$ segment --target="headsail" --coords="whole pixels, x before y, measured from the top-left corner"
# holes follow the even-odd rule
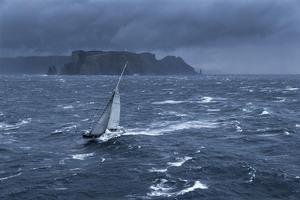
[[[94,128],[92,129],[91,134],[96,135],[98,135],[104,133],[107,128],[108,123],[109,121],[112,105],[113,100],[113,96],[112,96],[109,101],[104,110],[99,120],[96,124]]]

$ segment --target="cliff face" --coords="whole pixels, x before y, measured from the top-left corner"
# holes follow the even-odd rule
[[[94,75],[98,74],[109,75],[119,75],[126,61],[128,61],[128,66],[125,74],[155,75],[189,75],[196,74],[193,68],[184,62],[184,60],[179,57],[172,56],[168,56],[160,60],[156,59],[154,54],[148,53],[142,53],[138,54],[129,52],[107,51],[109,52],[101,51],[73,51],[72,54],[71,62],[66,64],[61,70],[61,74],[74,75]]]

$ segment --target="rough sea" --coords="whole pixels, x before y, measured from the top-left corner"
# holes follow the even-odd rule
[[[120,84],[121,104],[121,125],[127,132],[123,135],[112,138],[106,135],[94,142],[82,138],[81,134],[92,126],[108,100],[117,81],[118,76],[31,76],[27,75],[11,76],[1,75],[0,83],[0,199],[6,200],[17,199],[27,200],[38,199],[80,200],[87,199],[107,200],[120,199],[152,199],[239,200],[243,199],[256,200],[286,199],[293,200],[300,200],[300,75],[282,76],[234,75],[174,76],[163,77],[140,76],[125,76]]]

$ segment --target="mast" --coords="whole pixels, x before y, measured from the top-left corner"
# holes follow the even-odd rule
[[[115,90],[117,90],[122,77],[127,66],[128,62],[129,61],[126,61],[125,66],[124,66],[120,76],[117,83]]]

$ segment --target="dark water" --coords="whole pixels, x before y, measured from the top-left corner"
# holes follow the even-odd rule
[[[88,129],[107,101],[118,77],[100,76],[82,77],[60,76],[45,77],[41,76],[1,76],[0,83],[0,199],[252,199],[300,199],[300,76],[213,76],[191,77],[125,77],[122,81],[120,90],[122,107],[121,125],[127,130],[127,134],[106,141],[88,142],[80,137],[81,131]]]

